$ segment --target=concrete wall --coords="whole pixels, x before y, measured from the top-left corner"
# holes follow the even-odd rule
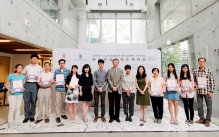
[[[219,118],[219,110],[218,106],[219,102],[218,97],[219,99],[219,63],[218,65],[219,56],[218,52],[219,46],[219,7],[219,0],[192,0],[192,16],[183,22],[162,35],[158,36],[155,34],[156,30],[156,26],[154,22],[156,14],[155,13],[155,4],[158,0],[149,0],[147,7],[148,10],[147,15],[148,47],[151,48],[160,48],[166,46],[166,42],[171,39],[171,43],[190,37],[194,37],[195,58],[196,62],[196,67],[198,67],[197,60],[200,57],[204,57],[208,59],[207,68],[212,70],[215,78],[216,84],[216,89],[213,98],[213,116]]]
[[[72,3],[71,0],[64,0],[60,1],[59,5],[60,11],[60,24],[58,24],[49,16],[43,11],[31,0],[0,0],[0,35],[7,36],[12,38],[38,47],[42,47],[51,50],[57,47],[68,48],[76,48],[78,45],[78,34],[79,30],[78,29],[77,12]],[[30,23],[30,27],[26,27],[24,23],[25,19],[28,19]],[[71,10],[67,7],[72,4],[73,10]],[[55,36],[55,39],[52,37]]]

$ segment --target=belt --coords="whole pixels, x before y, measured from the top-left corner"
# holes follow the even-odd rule
[[[37,84],[37,82],[27,82],[25,83],[33,84]]]
[[[39,88],[46,89],[51,87],[41,87]]]

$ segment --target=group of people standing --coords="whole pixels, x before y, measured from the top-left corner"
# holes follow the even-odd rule
[[[163,112],[163,101],[164,93],[166,90],[166,97],[168,101],[168,106],[171,118],[169,123],[178,125],[177,117],[178,115],[178,105],[179,95],[180,93],[184,104],[186,119],[186,124],[193,124],[194,112],[193,106],[194,98],[194,88],[197,92],[198,112],[200,119],[195,123],[204,123],[206,127],[210,126],[212,107],[212,96],[215,88],[215,84],[212,72],[209,69],[205,68],[206,58],[199,58],[198,61],[200,67],[194,70],[193,74],[191,75],[189,70],[189,66],[185,64],[181,66],[181,72],[179,76],[177,75],[174,64],[168,64],[168,69],[167,73],[163,78],[159,74],[159,68],[152,68],[153,77],[148,78],[144,66],[140,66],[138,67],[136,76],[131,74],[131,66],[126,64],[124,68],[125,72],[119,67],[119,60],[114,58],[112,62],[113,67],[107,70],[104,69],[104,60],[100,59],[98,62],[99,69],[92,74],[90,64],[85,64],[82,69],[82,74],[78,75],[78,66],[74,64],[70,70],[65,67],[65,60],[61,59],[58,61],[60,68],[55,70],[53,74],[50,70],[51,65],[48,61],[44,63],[44,71],[38,64],[38,55],[31,55],[31,64],[27,66],[23,69],[23,65],[19,64],[15,66],[15,72],[9,75],[5,86],[9,92],[9,105],[8,126],[9,128],[13,126],[13,115],[15,111],[15,126],[19,126],[20,106],[21,108],[22,99],[24,99],[25,118],[22,123],[30,121],[37,124],[44,119],[47,124],[49,121],[49,110],[52,84],[55,84],[55,89],[56,99],[55,103],[56,109],[56,122],[60,124],[61,118],[67,120],[68,118],[65,113],[66,103],[68,103],[69,117],[70,115],[69,122],[74,122],[76,117],[78,100],[83,102],[83,121],[87,123],[88,121],[87,114],[90,100],[91,102],[94,98],[94,117],[93,122],[97,122],[99,117],[98,111],[99,105],[99,97],[101,104],[101,121],[105,123],[106,122],[105,113],[105,98],[108,91],[109,109],[109,124],[114,121],[121,122],[120,117],[120,102],[122,96],[123,104],[123,111],[126,116],[125,121],[132,122],[132,117],[134,114],[135,97],[136,99],[136,104],[140,106],[141,115],[140,120],[145,123],[147,107],[151,102],[154,114],[154,123],[162,124]],[[207,107],[207,115],[204,119],[203,102],[203,98],[205,99]],[[38,116],[35,121],[36,102],[38,99]],[[45,100],[45,115],[43,118],[43,104]],[[173,105],[175,109],[171,109]]]

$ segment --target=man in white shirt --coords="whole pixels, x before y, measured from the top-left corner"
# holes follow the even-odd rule
[[[39,58],[37,54],[33,54],[32,56],[31,54],[31,64],[26,66],[23,71],[22,73],[26,76],[25,90],[23,96],[24,96],[24,100],[25,116],[25,120],[24,118],[23,123],[27,123],[29,119],[32,123],[33,122],[35,121],[34,117],[35,115],[36,103],[37,99],[38,87],[37,82],[39,74],[42,72],[42,67],[38,65],[38,60]]]
[[[48,123],[49,121],[49,109],[51,93],[51,85],[54,83],[53,78],[53,73],[50,72],[50,63],[45,61],[44,66],[45,71],[41,73],[40,74],[38,78],[38,84],[40,87],[38,93],[38,116],[36,122],[35,120],[35,124],[37,124],[42,121],[43,117],[43,108],[44,98],[45,100],[45,115],[44,120],[45,118],[45,123]]]
[[[125,68],[126,74],[124,76],[124,80],[122,84],[123,92],[122,91],[123,106],[124,114],[126,115],[126,119],[124,120],[127,121],[132,122],[132,117],[134,114],[134,104],[136,88],[135,83],[135,81],[136,77],[129,73],[131,73],[131,67],[130,65],[126,65]]]

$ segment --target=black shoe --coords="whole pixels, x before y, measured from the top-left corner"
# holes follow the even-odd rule
[[[30,118],[30,121],[33,122],[36,120],[34,118]]]
[[[56,117],[56,122],[59,123],[61,122],[61,120],[59,116],[57,119]]]
[[[23,123],[27,123],[29,120],[29,118],[25,118],[23,121]]]
[[[129,122],[132,122],[132,117],[130,115],[129,120]]]
[[[127,115],[125,121],[129,121],[129,117]]]
[[[66,115],[62,115],[60,116],[64,119],[68,119],[68,117]]]

